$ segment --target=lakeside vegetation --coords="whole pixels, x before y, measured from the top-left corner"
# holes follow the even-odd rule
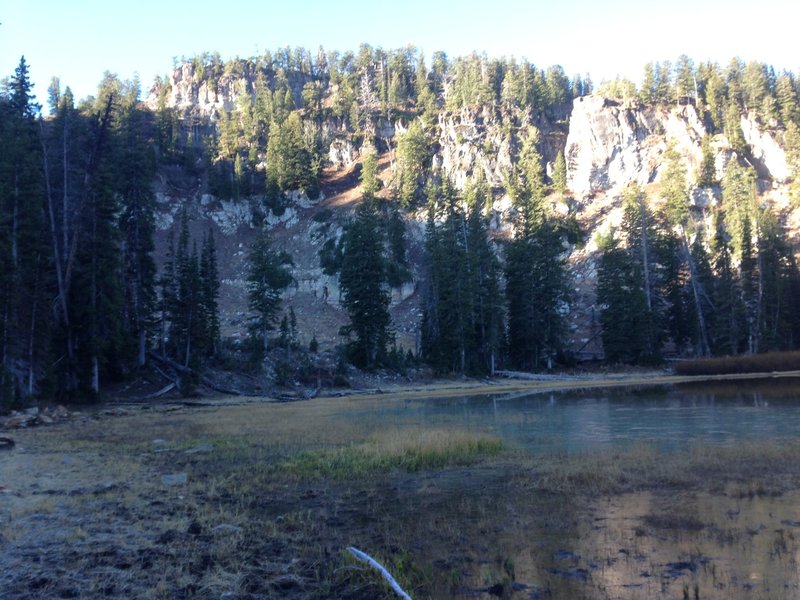
[[[679,375],[710,375],[744,373],[762,373],[796,371],[800,371],[800,352],[770,352],[764,354],[733,356],[727,356],[699,359],[684,360],[677,362],[673,365],[673,371]]]

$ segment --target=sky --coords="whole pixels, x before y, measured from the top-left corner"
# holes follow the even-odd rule
[[[0,79],[12,75],[24,54],[39,102],[45,105],[50,77],[57,76],[79,99],[94,94],[106,70],[128,80],[138,73],[145,97],[155,77],[170,73],[175,60],[217,50],[224,59],[253,56],[285,46],[302,46],[314,51],[321,45],[327,50],[357,50],[361,42],[389,49],[411,44],[423,50],[427,58],[440,49],[452,57],[476,51],[495,57],[524,57],[542,68],[559,63],[568,75],[588,73],[596,84],[621,75],[638,83],[646,61],[672,60],[685,53],[697,63],[711,59],[725,66],[732,57],[765,62],[780,70],[800,71],[800,57],[794,28],[800,17],[800,3],[783,0],[676,0],[656,3],[645,0],[494,0],[399,0],[394,2],[353,0],[246,0],[230,1],[138,0],[130,3],[111,0],[65,0],[8,1],[0,9]]]

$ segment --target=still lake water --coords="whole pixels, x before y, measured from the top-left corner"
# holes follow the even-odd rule
[[[791,439],[800,436],[800,380],[782,379],[728,384],[602,389],[556,393],[534,393],[384,401],[365,404],[356,403],[340,415],[345,419],[357,419],[366,426],[378,429],[393,425],[402,426],[417,425],[429,427],[448,426],[491,432],[507,442],[519,445],[533,452],[580,452],[607,449],[634,444],[645,444],[665,450],[678,450],[697,445],[726,446],[748,441]]]
[[[507,557],[513,565],[516,589],[508,598],[582,598],[638,600],[644,598],[727,600],[800,597],[800,489],[753,495],[760,481],[739,480],[714,491],[665,487],[598,497],[572,498],[560,497],[550,506],[547,497],[516,491],[511,487],[471,491],[455,505],[466,513],[453,527],[467,532],[473,519],[492,523],[478,536],[466,536],[467,544],[481,548],[463,576],[466,592],[455,597],[489,597],[478,592],[502,576],[502,570],[491,562],[491,556]],[[336,418],[357,422],[369,432],[393,427],[450,427],[492,433],[511,446],[519,446],[536,454],[573,453],[614,450],[641,444],[672,453],[698,446],[729,446],[749,442],[800,439],[800,380],[775,379],[717,384],[584,390],[560,393],[492,395],[404,400],[381,399],[349,402]],[[502,500],[474,514],[463,508],[485,493],[497,493]],[[434,477],[425,489],[428,494],[442,486]],[[430,553],[437,557],[448,554],[446,546]]]

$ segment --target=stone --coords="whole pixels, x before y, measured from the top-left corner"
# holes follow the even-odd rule
[[[230,524],[223,523],[212,528],[212,532],[217,535],[236,534],[240,533],[242,531],[241,527]]]
[[[335,169],[349,168],[355,161],[358,154],[354,145],[349,139],[334,139],[329,145],[328,160]]]
[[[189,455],[203,453],[211,452],[213,449],[213,445],[209,444],[201,444],[185,451],[184,453]]]
[[[184,472],[180,472],[182,473],[167,474],[161,475],[161,480],[162,484],[169,486],[175,486],[186,485],[188,482],[188,475]]]
[[[15,447],[15,443],[13,439],[8,437],[0,437],[0,451],[5,450],[11,450]]]

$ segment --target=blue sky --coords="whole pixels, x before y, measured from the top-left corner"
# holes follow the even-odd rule
[[[47,84],[56,75],[80,98],[93,94],[105,70],[127,79],[138,73],[145,96],[155,76],[170,72],[174,58],[219,50],[223,58],[246,57],[287,45],[355,51],[362,42],[393,49],[410,43],[423,49],[428,58],[437,49],[454,56],[476,50],[494,56],[523,56],[542,67],[560,63],[569,75],[590,73],[595,82],[620,75],[638,81],[645,61],[673,59],[684,52],[696,61],[713,60],[726,64],[734,55],[798,72],[800,59],[794,28],[800,17],[800,5],[784,0],[677,0],[655,3],[644,0],[548,0],[499,0],[495,2],[464,0],[341,1],[331,0],[229,1],[139,0],[131,3],[108,0],[64,0],[8,1],[0,12],[0,79],[12,74],[24,53],[40,103],[45,104]]]

